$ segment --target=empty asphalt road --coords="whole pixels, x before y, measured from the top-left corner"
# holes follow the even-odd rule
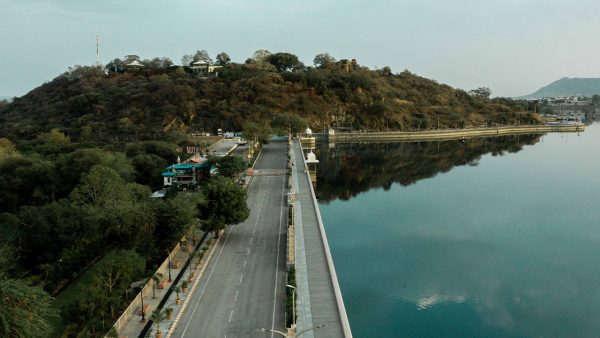
[[[248,204],[251,210],[249,218],[242,223],[229,227],[222,236],[212,258],[173,333],[173,337],[198,338],[271,337],[273,335],[256,331],[260,328],[284,330],[285,310],[285,291],[286,273],[285,262],[287,221],[286,184],[286,175],[274,174],[266,176],[255,176],[250,179],[248,186]],[[263,150],[255,169],[260,170],[285,169],[287,142],[274,142],[264,146]]]

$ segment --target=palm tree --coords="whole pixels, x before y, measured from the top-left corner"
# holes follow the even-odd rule
[[[165,319],[170,320],[171,320],[173,312],[174,309],[172,307],[169,307],[165,308],[165,313],[167,318]]]
[[[152,289],[153,287],[153,299],[156,299],[155,292],[157,286],[160,282],[163,277],[163,274],[159,272],[156,272],[151,278],[153,282]]]
[[[179,305],[181,304],[181,300],[179,296],[180,291],[181,293],[181,288],[178,284],[176,287],[175,285],[174,291],[175,291],[177,296],[176,300],[176,304]]]
[[[156,330],[157,330],[156,334],[156,338],[161,338],[162,334],[160,330],[160,323],[166,319],[166,313],[163,311],[158,309],[156,310],[155,310],[150,318],[150,320],[152,320],[156,326]]]

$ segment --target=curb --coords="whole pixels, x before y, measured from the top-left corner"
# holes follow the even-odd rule
[[[221,236],[220,236],[216,240],[210,251],[205,263],[202,267],[188,293],[188,297],[186,298],[174,319],[173,323],[170,326],[165,338],[170,338],[175,329],[189,302],[192,297],[192,295],[195,291],[204,272],[208,266],[210,262],[216,247],[218,246]]]

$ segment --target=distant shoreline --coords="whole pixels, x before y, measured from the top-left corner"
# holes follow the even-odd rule
[[[585,125],[528,125],[524,126],[510,126],[487,128],[459,129],[432,130],[413,132],[366,132],[336,133],[331,135],[323,134],[318,134],[317,137],[327,137],[330,142],[374,141],[423,141],[450,140],[486,136],[491,136],[544,133],[553,132],[583,132],[585,129]]]

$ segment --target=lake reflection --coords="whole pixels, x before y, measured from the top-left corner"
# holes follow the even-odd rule
[[[600,193],[600,127],[592,124],[583,134],[556,134],[449,142],[436,142],[422,143],[339,145],[319,149],[320,161],[317,189],[322,200],[321,209],[354,335],[358,337],[578,337],[597,336],[600,331]]]
[[[338,198],[346,200],[362,192],[381,187],[388,190],[394,182],[403,185],[409,185],[419,180],[432,177],[439,173],[448,171],[457,166],[465,165],[476,166],[482,155],[489,153],[495,156],[501,156],[506,153],[512,153],[520,151],[525,145],[531,145],[537,143],[540,139],[541,135],[518,135],[493,138],[486,138],[433,142],[375,143],[347,143],[333,144],[321,143],[318,152],[320,161],[318,173],[319,198],[323,203]]]

